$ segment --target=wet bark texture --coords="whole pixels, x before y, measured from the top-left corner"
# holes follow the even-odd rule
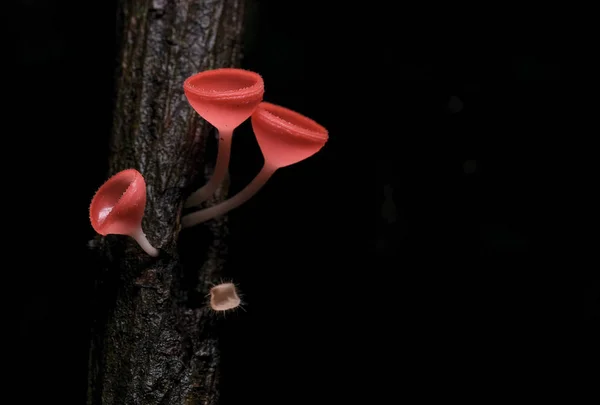
[[[136,168],[144,175],[147,185],[147,202],[143,227],[150,242],[161,251],[158,259],[147,256],[131,238],[115,235],[97,238],[90,243],[96,273],[95,308],[89,364],[88,405],[166,405],[217,404],[219,399],[219,360],[217,319],[206,306],[206,296],[211,285],[221,279],[226,249],[226,219],[217,219],[180,234],[180,217],[184,198],[204,183],[211,173],[216,153],[215,130],[200,118],[187,103],[182,88],[185,78],[201,70],[238,65],[240,58],[240,41],[243,18],[243,0],[122,0],[119,5],[118,19],[119,63],[117,71],[113,133],[110,147],[109,176],[127,168]],[[225,183],[210,203],[223,199],[227,188]]]

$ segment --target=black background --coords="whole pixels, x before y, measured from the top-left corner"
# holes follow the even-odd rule
[[[230,215],[230,254],[225,276],[237,282],[244,294],[245,308],[222,322],[223,403],[232,404],[323,400],[335,403],[364,394],[375,404],[377,396],[477,392],[472,389],[507,392],[497,381],[506,367],[517,375],[544,364],[544,344],[539,332],[549,316],[545,288],[548,282],[535,254],[547,169],[537,161],[546,134],[564,128],[560,104],[564,94],[561,28],[552,22],[553,10],[445,9],[404,5],[396,9],[384,2],[350,5],[311,1],[250,1],[242,67],[262,73],[266,84],[265,100],[295,109],[328,127],[331,141],[313,158],[279,171],[256,197]],[[13,242],[6,251],[19,257],[8,269],[5,333],[16,341],[5,349],[15,364],[7,367],[25,404],[49,400],[83,405],[85,397],[91,278],[85,267],[86,242],[94,236],[87,217],[88,201],[107,175],[107,144],[111,126],[114,63],[116,53],[115,2],[32,1],[20,1],[7,49],[16,50],[15,75],[4,84],[11,89],[5,150],[5,186],[9,204],[18,214],[7,218]],[[242,188],[259,170],[262,157],[247,123],[235,134],[231,165],[232,193]],[[587,284],[585,314],[589,327],[599,322],[598,280]],[[385,184],[393,190],[396,219],[390,223],[382,210]],[[462,100],[464,110],[453,114],[448,107],[452,95]],[[83,84],[97,88],[96,97],[78,97]]]

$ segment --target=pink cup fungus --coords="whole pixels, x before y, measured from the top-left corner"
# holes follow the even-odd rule
[[[233,130],[247,120],[262,100],[264,92],[264,81],[259,74],[247,70],[232,68],[221,68],[198,73],[188,78],[184,83],[184,91],[189,103],[198,114],[217,129],[219,134],[219,144],[214,172],[207,184],[190,195],[185,203],[185,207],[190,207],[198,205],[209,198],[223,181],[226,175],[229,163]]]
[[[196,225],[218,216],[222,215],[244,203],[259,191],[277,169],[299,162],[315,154],[324,146],[328,139],[328,130],[313,120],[290,109],[266,102],[262,102],[254,112],[251,119],[254,132],[264,157],[264,165],[260,172],[244,189],[234,196],[214,206],[186,215],[182,219],[183,228]]]
[[[151,256],[158,257],[158,250],[151,245],[142,229],[142,223],[146,202],[146,183],[141,173],[134,169],[128,169],[117,173],[106,181],[98,190],[92,200],[89,211],[91,225],[97,233],[104,236],[110,234],[126,235],[135,239],[142,249]]]
[[[232,283],[228,282],[217,285],[211,288],[210,293],[210,305],[213,310],[217,312],[221,312],[235,309],[241,305],[241,299],[237,291],[236,286]]]

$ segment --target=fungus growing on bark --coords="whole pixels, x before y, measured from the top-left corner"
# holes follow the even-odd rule
[[[158,250],[151,245],[142,229],[142,223],[146,202],[146,185],[143,176],[136,169],[128,169],[120,172],[111,177],[98,189],[91,202],[89,213],[91,224],[96,232],[104,236],[110,234],[126,235],[135,239],[142,249],[151,256],[158,257]]]
[[[219,138],[217,157],[214,172],[208,182],[189,196],[185,203],[185,207],[190,207],[198,205],[209,198],[223,181],[227,172],[230,156],[232,137],[234,129],[248,119],[262,100],[264,92],[264,81],[259,74],[247,70],[232,68],[221,68],[198,73],[188,78],[184,83],[184,91],[189,103],[198,114],[218,130]]]
[[[262,101],[253,113],[251,119],[253,129],[264,158],[264,163],[263,167],[256,177],[241,191],[232,197],[214,206],[185,215],[182,219],[182,227],[188,227],[193,226],[218,216],[222,215],[244,203],[259,191],[277,169],[299,162],[315,154],[324,146],[328,139],[328,131],[322,126],[313,120],[287,108]]]
[[[219,312],[231,310],[236,308],[241,305],[241,299],[234,284],[230,282],[226,283],[222,283],[211,288],[210,291],[210,305],[213,310]]]

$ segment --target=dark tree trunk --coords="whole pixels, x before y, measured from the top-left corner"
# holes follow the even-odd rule
[[[244,0],[122,0],[118,12],[119,64],[117,71],[114,122],[110,153],[110,175],[127,168],[136,168],[144,175],[147,185],[147,202],[143,227],[151,243],[162,252],[157,259],[144,253],[132,239],[122,236],[99,237],[90,243],[97,266],[95,309],[89,364],[88,405],[163,405],[217,404],[219,397],[219,356],[215,317],[207,307],[205,297],[211,285],[221,278],[226,245],[226,219],[212,221],[179,237],[183,201],[190,192],[202,185],[210,173],[216,151],[204,157],[205,148],[215,141],[213,129],[194,112],[185,99],[182,86],[185,78],[199,71],[218,67],[235,66],[239,63]],[[215,199],[224,199],[226,185],[216,193]]]

